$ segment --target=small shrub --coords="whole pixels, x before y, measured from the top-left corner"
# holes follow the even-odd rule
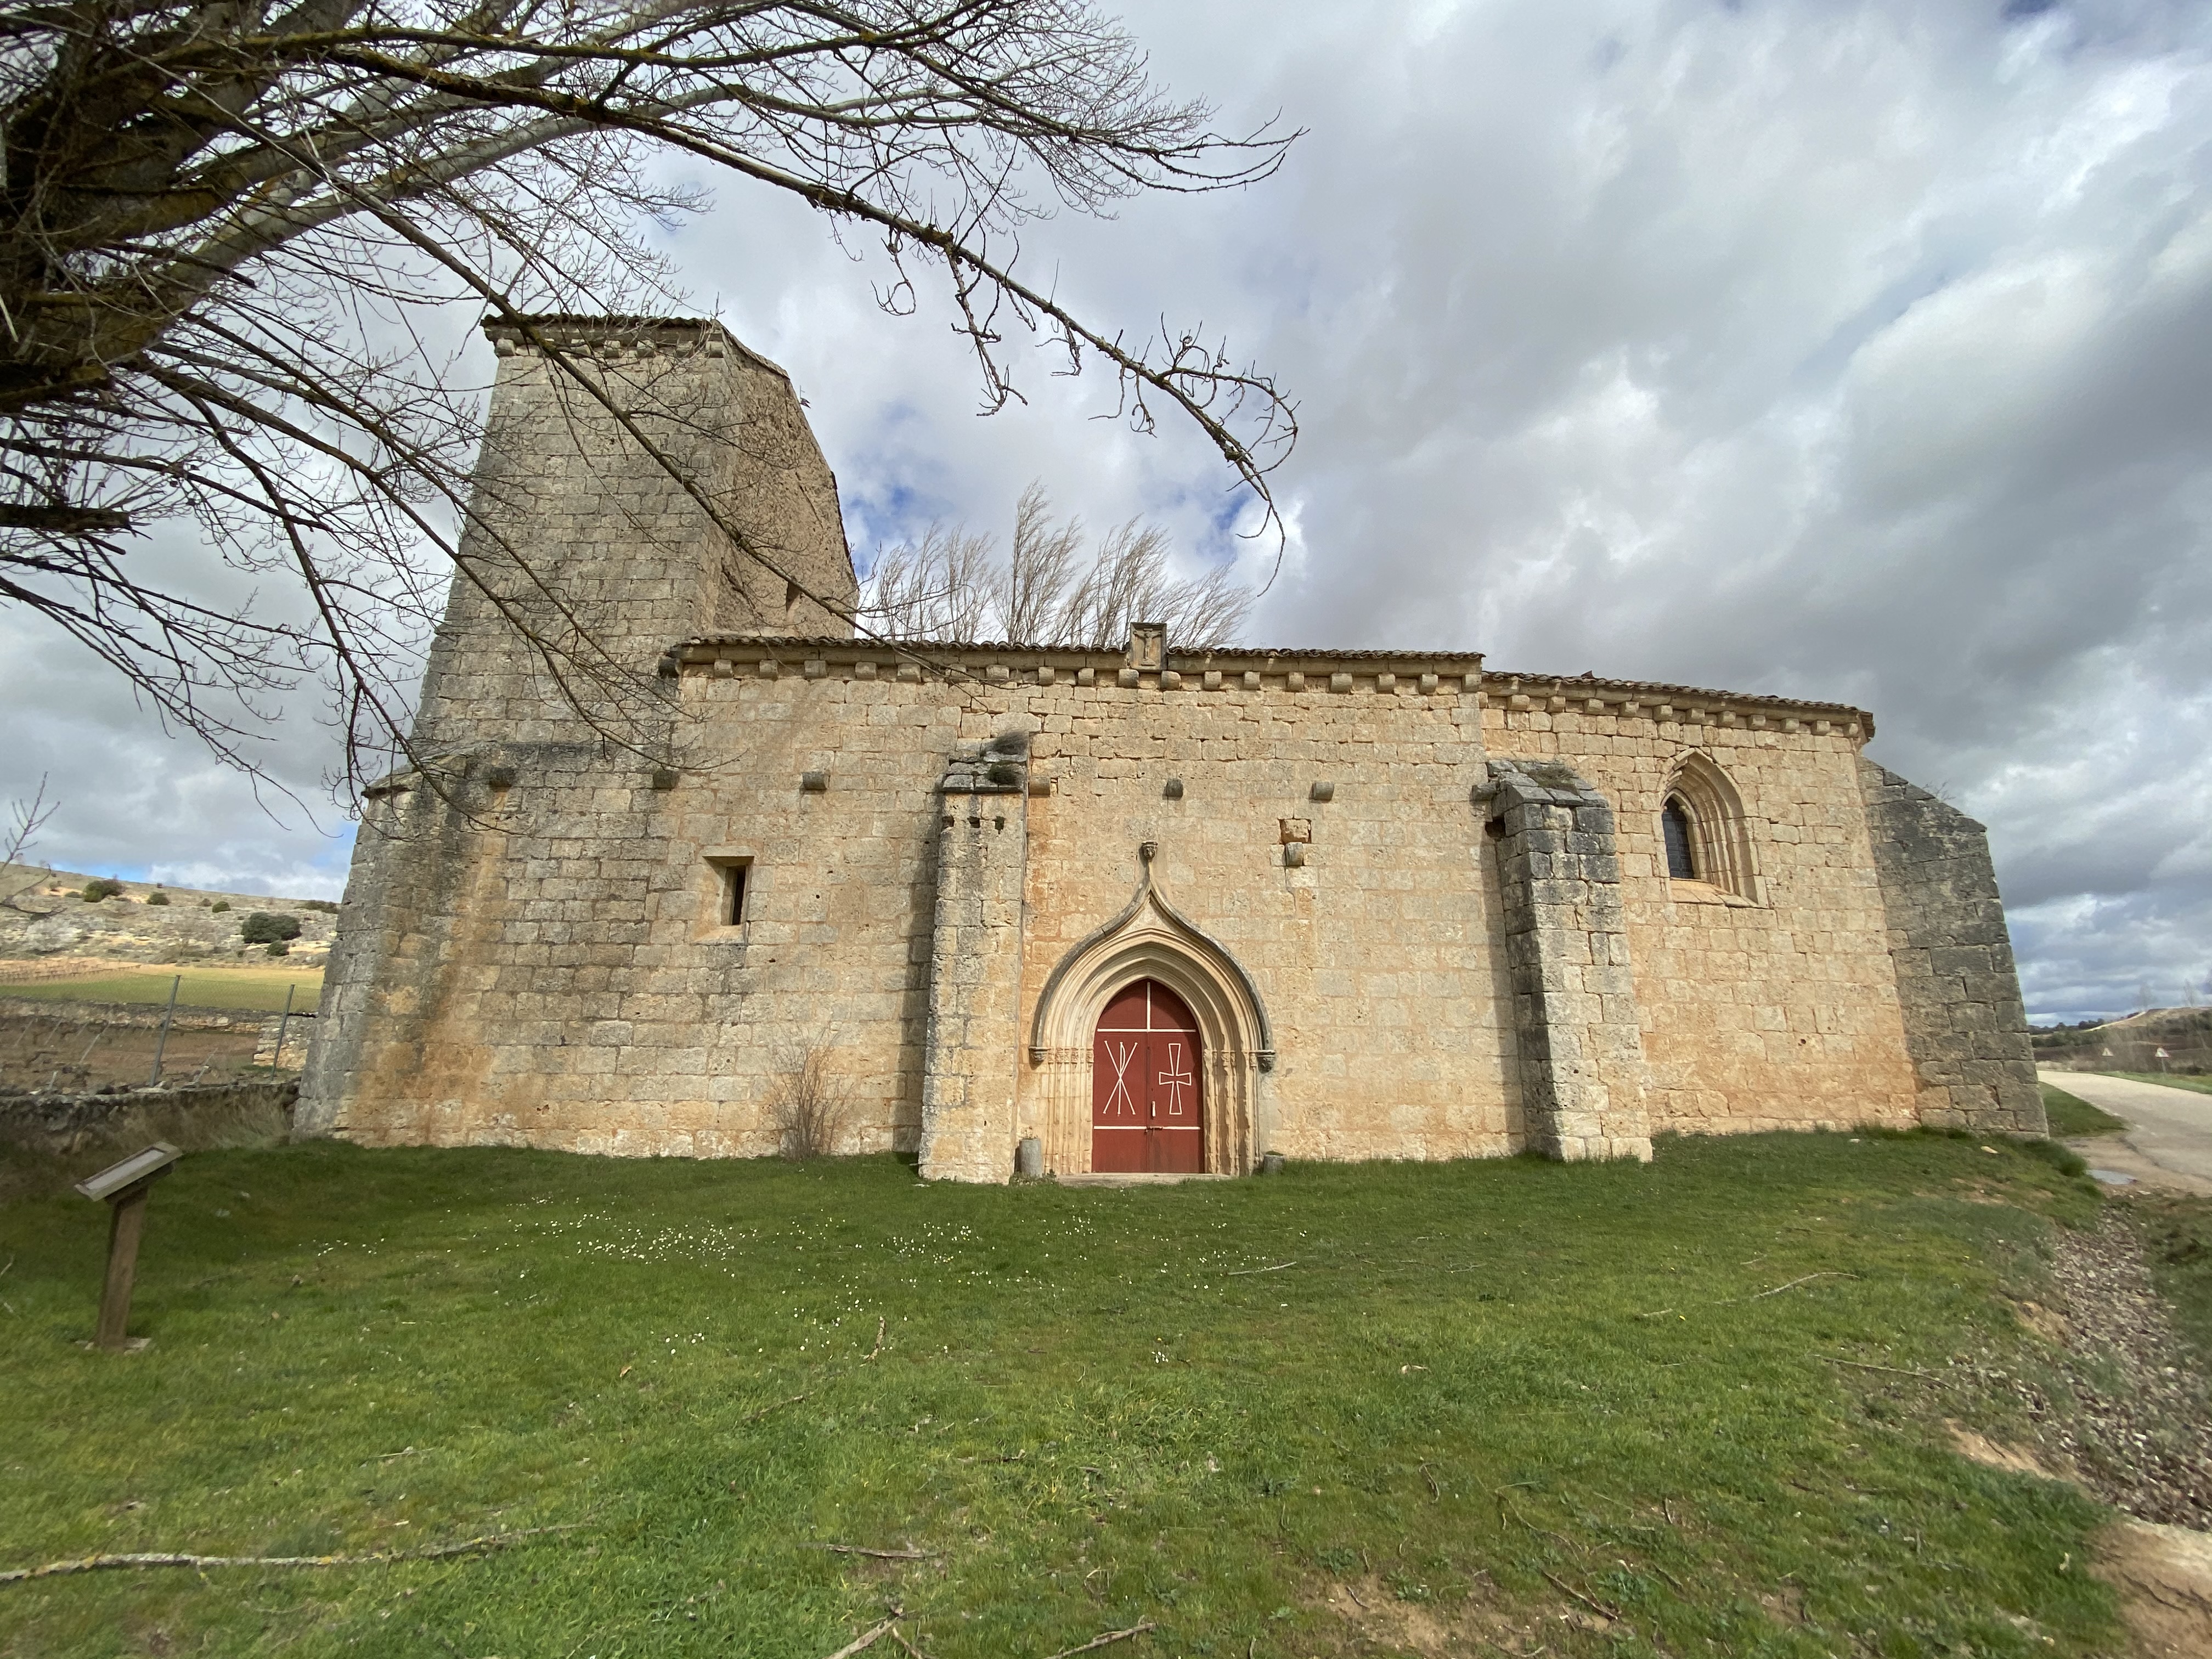
[[[302,908],[307,910],[334,915],[337,914],[340,906],[335,902],[319,900],[305,901]]]
[[[96,903],[125,892],[124,884],[113,878],[95,878],[88,882],[80,895],[84,902]]]
[[[210,908],[214,913],[222,913],[229,911],[232,908],[228,902],[225,900],[214,901]]]
[[[2036,1138],[2021,1139],[2016,1143],[2025,1153],[2048,1164],[2069,1177],[2085,1176],[2088,1166],[2080,1156],[2057,1140]]]
[[[150,906],[169,906],[172,902],[168,895],[159,888],[148,894],[144,902]]]
[[[781,1154],[798,1161],[831,1154],[843,1129],[848,1105],[842,1085],[827,1073],[828,1048],[819,1045],[809,1048],[783,1073],[771,1097],[771,1109],[781,1134]]]
[[[280,939],[269,942],[263,947],[268,956],[274,957],[280,957],[289,955],[291,946],[288,941]]]
[[[297,939],[301,933],[301,924],[296,916],[255,912],[248,914],[241,927],[241,940],[246,945],[263,945]]]

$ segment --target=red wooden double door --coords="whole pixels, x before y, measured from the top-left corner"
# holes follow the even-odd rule
[[[1202,1173],[1205,1168],[1200,1043],[1196,1024],[1186,1005],[1169,988],[1150,979],[1135,981],[1117,994],[1101,1015],[1094,1037],[1092,1170],[1096,1172]]]

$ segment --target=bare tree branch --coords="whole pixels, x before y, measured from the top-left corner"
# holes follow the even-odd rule
[[[1091,550],[1079,520],[1058,520],[1042,483],[1033,483],[1018,501],[1009,555],[1000,565],[991,538],[933,525],[919,542],[879,549],[864,588],[860,612],[873,630],[902,641],[981,641],[1117,648],[1126,642],[1132,623],[1164,622],[1170,641],[1182,649],[1206,650],[1231,641],[1255,596],[1221,565],[1194,579],[1170,574],[1170,544],[1164,530],[1134,520],[1117,527]]]
[[[28,880],[24,879],[25,860],[44,824],[58,808],[59,803],[46,800],[47,776],[42,774],[31,799],[16,799],[10,803],[11,824],[4,848],[0,849],[0,907],[22,910],[19,900],[52,879],[52,866],[40,866],[32,870]]]
[[[703,195],[653,183],[649,159],[673,149],[881,238],[890,309],[913,309],[927,266],[976,352],[987,410],[1018,399],[1020,337],[1056,343],[1067,373],[1103,362],[1119,386],[1118,414],[1142,430],[1167,406],[1195,422],[1275,526],[1267,477],[1296,436],[1293,410],[1273,386],[1189,327],[1134,343],[1019,276],[1021,232],[1058,210],[1097,213],[1139,191],[1219,190],[1265,179],[1294,135],[1217,133],[1205,106],[1161,93],[1133,40],[1085,0],[586,0],[555,9],[513,0],[64,0],[0,12],[0,598],[46,618],[128,678],[161,715],[251,769],[254,738],[303,683],[327,688],[356,784],[379,752],[404,751],[414,678],[453,568],[495,602],[571,700],[617,742],[643,743],[627,712],[653,704],[497,530],[501,503],[471,492],[485,389],[461,382],[438,313],[456,304],[517,323],[544,313],[667,311],[679,300],[634,228],[699,210]],[[1015,632],[1089,630],[1162,593],[1164,550],[1132,526],[1079,585],[1069,526],[1010,566],[994,607]],[[919,639],[969,617],[982,557],[957,536],[878,574],[891,637]],[[131,554],[166,526],[208,550],[197,578],[165,586],[139,574]],[[1238,605],[1224,574],[1188,617],[1200,631],[1232,626]],[[589,398],[605,401],[591,369],[555,349],[547,357]],[[463,526],[503,565],[496,586],[460,553]],[[773,568],[774,555],[730,532],[737,556]]]

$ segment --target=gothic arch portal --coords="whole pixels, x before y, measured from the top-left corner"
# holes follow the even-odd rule
[[[1243,1174],[1254,1167],[1263,1147],[1263,1074],[1272,1070],[1274,1056],[1271,1028],[1255,984],[1230,951],[1179,915],[1155,886],[1147,856],[1144,884],[1128,908],[1073,947],[1048,975],[1034,1012],[1028,1049],[1030,1091],[1048,1170],[1084,1173],[1090,1170],[1093,1035],[1101,1013],[1117,990],[1139,979],[1156,979],[1181,998],[1198,1023],[1203,1053],[1206,1173]]]

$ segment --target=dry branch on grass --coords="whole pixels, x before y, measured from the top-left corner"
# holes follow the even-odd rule
[[[827,1659],[848,1659],[871,1647],[885,1635],[891,1632],[897,1620],[896,1616],[885,1620],[845,1646],[827,1656]]]
[[[1938,1375],[1915,1369],[1897,1367],[1858,1361],[1823,1354],[1815,1356],[1832,1364],[1872,1372],[1906,1376],[1930,1382],[1941,1382],[1947,1380]]]
[[[1106,1632],[1087,1642],[1049,1656],[1049,1659],[1072,1659],[1074,1656],[1094,1650],[1157,1629],[1155,1621],[1145,1620],[1127,1628]]]
[[[180,1553],[143,1553],[100,1554],[55,1562],[35,1567],[0,1571],[0,1584],[94,1571],[164,1567],[187,1567],[198,1570],[241,1566],[291,1568],[379,1565],[443,1559],[488,1551],[524,1538],[573,1530],[581,1522],[485,1535],[450,1544],[401,1552],[288,1557],[225,1557]]]
[[[788,1405],[800,1402],[810,1396],[811,1390],[776,1401],[751,1412],[740,1419],[740,1423],[750,1423],[759,1419]]]

